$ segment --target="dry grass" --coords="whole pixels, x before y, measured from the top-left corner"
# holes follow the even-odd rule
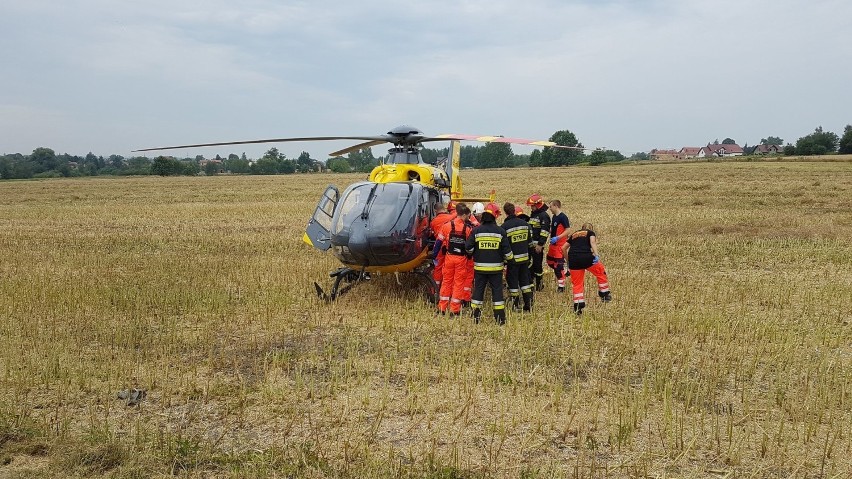
[[[0,477],[40,477],[68,472],[79,476],[298,477],[849,477],[852,453],[852,163],[716,163],[464,173],[470,194],[496,188],[501,200],[521,200],[533,190],[561,199],[572,222],[595,222],[616,300],[606,305],[593,301],[582,318],[574,317],[553,288],[539,296],[535,314],[511,317],[506,327],[440,318],[384,276],[329,306],[314,298],[311,281],[324,281],[336,262],[301,243],[302,230],[325,184],[346,185],[363,175],[258,177],[83,179],[0,183]],[[140,407],[126,407],[114,394],[131,386],[149,390]],[[518,174],[549,176],[541,180],[525,179],[522,192],[517,185]]]

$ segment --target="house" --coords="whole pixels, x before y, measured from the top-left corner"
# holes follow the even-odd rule
[[[679,151],[680,157],[687,159],[696,157],[701,149],[701,147],[684,147]]]
[[[203,159],[198,161],[199,167],[203,168],[210,164],[222,165],[223,161],[218,159]]]
[[[707,146],[701,148],[696,156],[700,158],[705,157],[722,157],[739,156],[743,155],[743,149],[739,146],[735,144],[708,144]]]
[[[198,162],[199,166],[202,170],[206,170],[208,165],[215,165],[216,173],[220,174],[225,172],[223,162],[223,160],[219,159],[203,159]]]
[[[681,157],[678,150],[672,149],[652,149],[650,152],[650,158],[653,160],[665,160],[681,159]]]
[[[772,155],[783,154],[783,147],[778,145],[767,145],[761,144],[756,147],[752,153],[752,154],[757,155]]]

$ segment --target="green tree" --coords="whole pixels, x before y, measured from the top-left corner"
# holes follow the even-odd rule
[[[12,174],[12,161],[5,156],[0,156],[0,179],[10,179]]]
[[[207,162],[204,167],[205,175],[209,176],[213,176],[218,174],[219,172],[220,166],[221,165],[213,162]]]
[[[182,171],[182,167],[179,161],[173,157],[161,156],[157,156],[154,160],[150,168],[151,174],[162,176],[168,176],[179,175]]]
[[[252,173],[264,175],[270,175],[278,173],[278,159],[265,155],[261,158],[255,163],[252,168]]]
[[[34,150],[30,156],[30,161],[33,165],[34,170],[36,174],[39,173],[54,170],[58,167],[58,161],[54,150],[44,147],[39,147]]]
[[[499,143],[493,142],[487,144],[479,150],[475,162],[475,168],[498,168],[510,166],[513,155],[511,147],[508,143]]]
[[[108,158],[108,164],[116,169],[122,169],[125,165],[125,158],[120,155],[110,155]]]
[[[784,144],[783,139],[779,137],[770,136],[768,137],[760,140],[760,144],[765,145],[771,145],[780,146]]]
[[[311,159],[310,154],[303,150],[296,161],[296,171],[300,173],[305,173],[312,172],[316,171],[315,160]]]
[[[731,145],[736,144],[736,141],[731,138],[728,137],[723,140],[722,143],[723,144]]]
[[[530,159],[531,155],[512,154],[511,162],[510,167],[521,168],[530,166]]]
[[[143,156],[139,156],[137,157],[133,157],[127,160],[127,166],[122,173],[129,175],[151,175],[151,160]]]
[[[843,136],[839,139],[839,153],[844,154],[852,154],[852,125],[845,125]]]
[[[345,158],[338,157],[329,159],[327,163],[330,170],[336,173],[345,173],[351,171],[351,166]]]
[[[199,174],[201,170],[198,161],[191,159],[186,159],[179,162],[180,167],[180,171],[178,174],[190,176],[195,176]]]
[[[252,172],[256,174],[270,175],[280,173],[284,173],[284,167],[283,163],[286,158],[284,154],[280,153],[277,148],[272,147],[254,164]]]
[[[637,152],[632,155],[631,155],[629,159],[636,161],[646,161],[650,159],[650,155],[648,153],[644,152]]]
[[[350,152],[347,158],[347,162],[351,165],[354,170],[358,172],[370,172],[379,162],[373,155],[371,148],[366,148],[361,150]]]
[[[250,164],[244,153],[242,158],[235,154],[231,154],[223,163],[223,169],[232,173],[239,174],[243,174],[250,173]]]
[[[548,147],[544,147],[542,154],[542,166],[562,166],[576,164],[586,159],[581,149],[569,149]],[[579,141],[574,133],[568,130],[561,130],[554,133],[549,140],[559,145],[582,148],[583,146]]]
[[[592,166],[596,166],[605,163],[609,163],[622,161],[626,159],[625,156],[618,151],[614,150],[594,150],[589,156],[589,164]]]
[[[473,168],[475,163],[478,152],[482,147],[473,145],[463,145],[460,149],[460,168]]]
[[[296,161],[283,158],[278,163],[278,168],[277,172],[283,174],[294,174],[297,170],[296,165]]]
[[[795,155],[796,151],[796,147],[793,145],[789,143],[788,143],[783,147],[783,152],[785,156],[791,156]]]
[[[839,141],[838,135],[832,132],[824,131],[820,125],[814,132],[798,139],[796,145],[796,154],[809,156],[810,155],[822,155],[836,152]]]
[[[530,154],[529,162],[529,166],[533,167],[537,167],[542,166],[542,154],[540,150],[536,149]]]

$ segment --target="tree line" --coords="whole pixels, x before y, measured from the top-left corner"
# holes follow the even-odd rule
[[[152,159],[142,156],[126,157],[119,155],[97,156],[90,152],[84,156],[57,154],[50,148],[38,147],[29,155],[17,153],[0,156],[0,179],[13,179],[117,175],[159,175],[163,176],[184,175],[253,174],[264,175],[320,172],[328,169],[335,172],[369,172],[381,162],[369,148],[349,153],[346,157],[330,158],[324,162],[313,159],[308,152],[302,152],[296,159],[289,159],[275,147],[269,149],[260,159],[248,159],[245,153],[207,159],[201,155],[191,158],[179,158],[172,156],[159,156]],[[515,154],[508,143],[488,143],[484,145],[463,145],[460,152],[461,167],[478,169],[499,168],[568,166],[581,164],[596,165],[627,160],[646,160],[650,158],[645,152],[635,153],[629,158],[615,150],[595,150],[586,155],[577,136],[569,130],[559,130],[548,139],[560,145],[578,147],[574,149],[545,147],[528,154]],[[842,136],[819,127],[812,133],[799,138],[795,145],[788,143],[783,146],[784,155],[797,155],[852,154],[852,125],[847,125]],[[448,149],[423,148],[420,153],[425,161],[434,163],[448,155]],[[770,136],[761,140],[761,144],[781,146],[784,142],[780,137]],[[756,148],[745,145],[745,154],[749,154]],[[733,139],[727,138],[722,143],[735,143]]]

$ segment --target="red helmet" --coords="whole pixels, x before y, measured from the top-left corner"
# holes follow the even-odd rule
[[[450,201],[447,206],[447,211],[451,213],[455,211],[456,203],[455,201]]]
[[[489,213],[496,218],[500,216],[500,208],[497,204],[493,203],[490,203],[485,206],[484,213]]]
[[[543,199],[540,194],[537,193],[532,195],[527,199],[526,204],[530,206],[534,206],[534,205],[543,203]]]
[[[520,216],[524,214],[523,211],[522,206],[516,204],[515,207],[515,216]]]

